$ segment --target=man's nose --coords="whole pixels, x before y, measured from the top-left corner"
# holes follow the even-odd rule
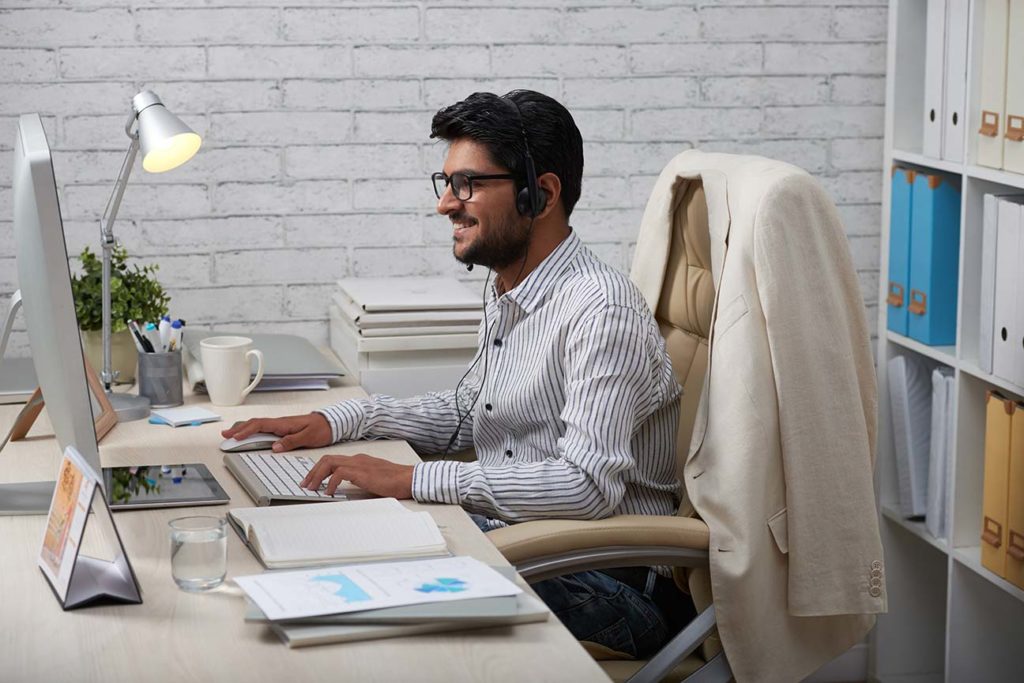
[[[462,203],[459,199],[457,199],[452,191],[450,182],[438,200],[437,207],[437,212],[443,215],[447,215],[459,209]]]

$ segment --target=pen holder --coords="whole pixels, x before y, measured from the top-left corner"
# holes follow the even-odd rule
[[[139,395],[149,398],[153,408],[163,408],[183,405],[183,386],[182,355],[180,350],[169,352],[140,353],[138,364],[138,379]]]

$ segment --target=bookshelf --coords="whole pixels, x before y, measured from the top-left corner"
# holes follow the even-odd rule
[[[891,0],[889,16],[884,169],[880,267],[878,363],[879,393],[879,432],[877,471],[890,612],[881,616],[871,638],[869,674],[874,681],[1018,681],[1024,669],[1024,591],[981,566],[980,544],[986,390],[997,388],[1006,395],[1024,401],[1024,388],[980,370],[978,364],[982,203],[983,194],[1024,191],[1024,175],[976,165],[976,133],[980,124],[979,88],[984,0],[973,0],[969,5],[967,26],[951,26],[967,33],[967,83],[963,125],[964,159],[958,162],[924,155],[925,62],[929,6],[944,4],[920,0]],[[939,172],[959,182],[962,190],[956,345],[931,347],[887,330],[886,307],[891,186],[889,171],[894,163],[932,173]],[[952,455],[954,472],[946,539],[934,538],[921,521],[904,519],[899,512],[898,489],[887,378],[887,360],[897,355],[915,355],[954,370],[956,405]]]

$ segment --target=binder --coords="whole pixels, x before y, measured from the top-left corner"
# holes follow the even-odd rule
[[[967,35],[969,23],[969,0],[946,0],[945,43],[945,56],[942,159],[960,163],[964,160],[965,126],[964,117],[966,97],[967,69]]]
[[[889,261],[888,266],[889,278],[887,302],[887,328],[892,331],[907,336],[908,315],[907,310],[909,291],[911,200],[912,186],[916,174],[915,171],[894,166],[892,170],[892,183],[889,240]]]
[[[978,365],[985,373],[992,373],[994,311],[995,303],[998,207],[998,197],[987,193],[983,198],[983,216],[982,247],[980,277],[980,293],[978,351]]]
[[[1013,270],[1015,277],[1015,301],[1014,305],[1015,315],[1012,350],[1014,358],[1014,372],[1012,380],[1017,387],[1024,387],[1024,205],[1017,204],[1017,250],[1016,265]]]
[[[940,367],[932,371],[931,378],[932,385],[931,418],[926,509],[926,527],[935,538],[944,538],[946,534],[947,503],[948,497],[947,463],[951,452],[951,426],[955,419],[955,413],[952,408],[953,385],[952,381],[952,368]]]
[[[950,345],[955,343],[960,220],[960,192],[950,179],[942,176],[917,173],[912,188],[908,335],[927,345]]]
[[[1009,7],[1006,77],[1005,120],[1002,139],[1003,147],[1003,168],[1011,172],[1024,173],[1024,0],[1011,0]]]
[[[1008,517],[1006,579],[1019,587],[1024,588],[1024,404],[1017,404],[1011,419],[1008,490]]]
[[[986,0],[981,8],[983,25],[981,45],[982,60],[979,105],[980,113],[979,127],[976,133],[976,164],[996,168],[1003,167],[1003,139],[1001,135],[1005,124],[1005,109],[1009,0]]]
[[[1017,372],[1017,348],[1022,332],[1018,327],[1019,307],[1020,288],[1021,216],[1022,207],[1015,199],[999,198],[997,214],[997,245],[995,277],[992,375],[1014,382]]]
[[[981,538],[981,561],[983,566],[1001,577],[1006,576],[1007,540],[1008,486],[1012,418],[1016,410],[1016,404],[993,390],[986,394],[986,421],[984,454],[983,507]]]
[[[942,114],[944,99],[943,92],[946,10],[946,0],[927,0],[924,100],[922,153],[926,156],[938,159],[942,158],[943,124]]]
[[[929,367],[920,357],[909,356],[895,356],[888,361],[890,401],[893,422],[894,450],[897,468],[900,510],[903,517],[920,517],[926,514],[929,458],[931,431],[932,388]]]

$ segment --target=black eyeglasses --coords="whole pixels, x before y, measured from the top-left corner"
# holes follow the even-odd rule
[[[474,180],[515,179],[513,174],[482,174],[474,175],[458,172],[449,176],[442,172],[434,172],[431,177],[436,196],[440,199],[448,185],[451,185],[453,195],[460,201],[466,201],[472,197]]]

